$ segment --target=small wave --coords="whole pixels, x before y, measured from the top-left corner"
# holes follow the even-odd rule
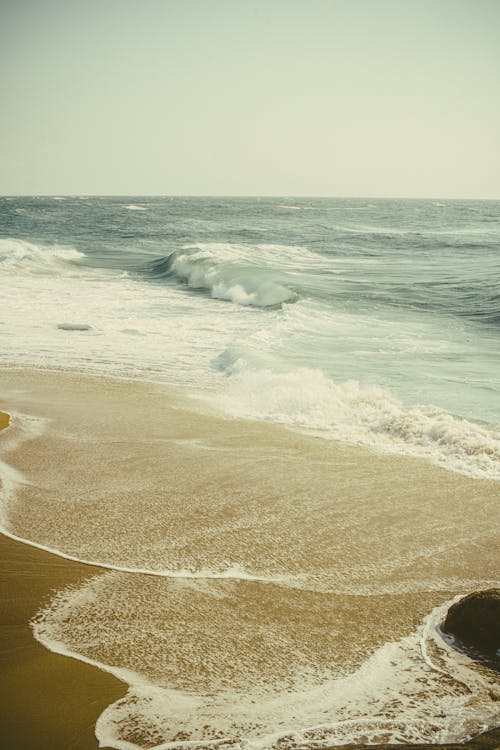
[[[312,206],[301,206],[281,204],[276,204],[276,207],[281,209],[294,210],[302,210],[319,211],[323,210],[321,208]]]
[[[54,245],[45,247],[19,239],[0,239],[0,268],[5,271],[33,275],[53,275],[75,270],[74,263],[85,256],[74,248]]]
[[[319,370],[302,368],[289,372],[276,372],[238,355],[234,357],[229,351],[219,357],[216,364],[229,376],[222,393],[215,397],[224,410],[235,416],[271,420],[300,427],[309,430],[318,430],[326,436],[343,441],[374,448],[379,451],[425,458],[438,465],[469,476],[500,480],[500,435],[496,432],[432,406],[407,407],[386,390],[378,387],[363,388],[357,381],[335,382]]]
[[[140,205],[132,204],[130,204],[124,207],[128,210],[135,211],[148,211],[147,207]]]
[[[274,277],[273,273],[257,266],[245,265],[227,259],[227,252],[221,257],[203,248],[189,247],[174,252],[170,256],[158,259],[150,265],[150,271],[154,278],[174,277],[187,284],[189,288],[208,291],[213,298],[229,301],[240,305],[264,308],[277,307],[297,300],[297,294]]]

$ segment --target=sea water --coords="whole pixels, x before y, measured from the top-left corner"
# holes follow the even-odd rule
[[[96,198],[2,198],[0,206],[0,268],[3,278],[1,343],[4,360],[25,365],[63,366],[181,384],[209,396],[227,414],[277,421],[387,451],[419,455],[464,473],[499,478],[500,374],[499,326],[500,206],[494,201],[423,201],[419,200],[150,198],[144,199]]]
[[[95,384],[70,387],[52,376],[38,392],[38,400],[50,399],[50,425],[20,411],[3,440],[25,444],[15,467],[5,467],[2,525],[6,533],[72,558],[100,564],[112,569],[76,590],[61,592],[33,624],[36,636],[49,647],[110,669],[131,686],[126,698],[110,707],[98,720],[97,736],[114,748],[157,747],[188,742],[274,747],[317,746],[339,742],[455,740],[495,723],[490,675],[453,651],[435,631],[446,601],[456,593],[494,584],[494,522],[500,474],[500,296],[500,208],[496,202],[338,199],[80,198],[11,198],[0,199],[1,342],[4,365],[113,376],[115,385],[98,399]],[[100,415],[83,424],[77,401],[87,401]],[[23,379],[20,374],[13,386],[22,404]],[[142,438],[127,424],[130,419],[145,432]]]

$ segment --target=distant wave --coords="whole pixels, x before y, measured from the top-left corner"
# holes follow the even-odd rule
[[[240,305],[264,308],[278,307],[285,303],[295,302],[298,297],[297,293],[281,282],[280,278],[270,270],[234,261],[227,252],[219,252],[196,246],[175,251],[171,255],[154,260],[149,265],[150,274],[155,278],[173,277],[186,284],[189,288],[208,291],[213,298],[229,301]]]
[[[70,270],[75,271],[74,262],[79,260],[85,256],[74,248],[55,245],[43,247],[25,240],[12,238],[13,239],[0,239],[0,270],[5,271],[33,275],[51,275],[64,273]]]

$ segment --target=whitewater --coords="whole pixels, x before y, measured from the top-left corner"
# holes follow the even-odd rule
[[[492,671],[456,651],[440,634],[439,625],[450,601],[468,591],[497,584],[494,543],[500,469],[500,206],[494,201],[250,198],[0,198],[1,347],[4,402],[10,403],[11,425],[2,435],[0,524],[7,535],[64,557],[102,567],[107,571],[55,596],[32,622],[34,636],[48,648],[109,670],[128,685],[128,693],[100,716],[95,731],[102,746],[127,750],[207,745],[270,748],[320,747],[351,742],[456,741],[499,723]]]

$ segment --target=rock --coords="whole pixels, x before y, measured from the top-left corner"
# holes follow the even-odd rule
[[[470,594],[451,606],[441,627],[444,632],[450,634],[466,649],[471,649],[473,653],[488,659],[495,659],[500,648],[500,589],[491,589]]]
[[[67,331],[86,331],[91,330],[92,327],[88,324],[80,323],[60,323],[56,328]]]

